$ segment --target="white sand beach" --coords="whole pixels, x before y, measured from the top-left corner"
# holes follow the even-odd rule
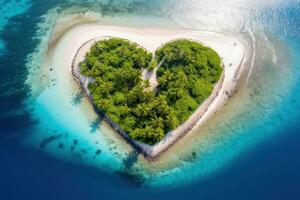
[[[200,126],[210,117],[223,105],[233,92],[237,84],[237,80],[240,76],[241,72],[245,69],[244,65],[249,56],[249,49],[246,41],[241,38],[219,33],[181,29],[142,29],[123,27],[102,25],[97,23],[88,23],[75,26],[63,33],[51,50],[51,65],[55,68],[55,72],[60,77],[58,81],[62,81],[66,85],[66,90],[70,87],[75,87],[69,84],[78,84],[74,81],[69,80],[73,79],[72,72],[72,65],[74,60],[74,67],[78,66],[78,63],[84,59],[84,55],[95,41],[109,37],[117,37],[127,39],[140,45],[152,52],[162,45],[172,40],[183,38],[199,41],[205,45],[214,49],[219,54],[222,59],[224,69],[223,76],[216,86],[212,94],[193,114],[185,123],[181,125],[175,130],[171,132],[160,142],[153,146],[146,145],[136,142],[133,143],[143,150],[144,154],[150,157],[155,157],[172,145],[181,137],[188,133],[191,130]]]

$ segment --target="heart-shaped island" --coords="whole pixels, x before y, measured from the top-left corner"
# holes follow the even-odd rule
[[[117,38],[111,38],[106,40],[102,40],[95,43],[87,54],[85,60],[80,63],[80,69],[81,75],[88,77],[92,80],[88,85],[88,89],[91,96],[96,107],[130,136],[131,139],[148,144],[153,145],[160,141],[168,132],[174,129],[187,120],[190,116],[203,101],[209,97],[212,92],[214,84],[219,80],[222,72],[221,61],[217,53],[210,48],[204,46],[197,42],[186,40],[178,40],[170,42],[157,50],[154,55],[136,44],[126,40]],[[156,68],[157,84],[155,88],[150,88],[150,78],[143,81],[142,72],[150,74]]]
[[[215,100],[221,92],[228,96],[227,89],[223,87],[226,80],[223,61],[216,51],[192,38],[174,38],[158,45],[156,49],[147,49],[138,42],[116,36],[103,36],[90,39],[79,48],[72,63],[72,75],[80,85],[98,113],[104,117],[110,126],[148,157],[155,157],[165,150],[179,138],[186,134],[199,123],[213,104]],[[235,82],[239,67],[233,67],[231,62],[228,66],[235,70],[228,70],[231,76],[227,82]],[[231,46],[237,46],[233,42]]]

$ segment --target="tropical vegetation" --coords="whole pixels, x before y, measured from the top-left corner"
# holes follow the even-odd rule
[[[93,97],[94,104],[101,112],[106,113],[111,120],[116,123],[133,139],[148,144],[152,145],[158,142],[170,131],[174,129],[182,123],[187,120],[192,113],[211,93],[213,89],[213,85],[218,81],[222,72],[221,61],[219,57],[215,51],[196,42],[188,40],[179,40],[168,43],[164,46],[156,51],[155,56],[148,52],[143,48],[136,44],[126,40],[117,38],[111,38],[106,40],[102,40],[95,43],[87,54],[85,60],[80,63],[80,71],[85,76],[91,77],[93,80],[89,85],[89,90]],[[161,64],[157,72],[158,82],[158,87],[153,91],[148,90],[149,82],[146,80],[142,80],[142,70],[147,68],[152,71],[159,63]]]

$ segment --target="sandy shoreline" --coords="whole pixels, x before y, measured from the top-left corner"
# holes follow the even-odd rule
[[[126,39],[139,44],[149,51],[153,52],[164,43],[174,39],[185,38],[198,41],[212,48],[221,56],[224,66],[224,70],[221,81],[216,85],[212,95],[201,105],[185,123],[181,125],[175,130],[169,133],[162,141],[155,145],[151,146],[132,141],[125,135],[122,134],[129,142],[140,149],[146,155],[150,157],[157,157],[164,151],[191,130],[197,128],[223,105],[235,88],[239,74],[244,70],[243,66],[248,55],[247,45],[243,40],[222,34],[218,33],[207,32],[178,29],[179,30],[151,29],[139,29],[111,26],[104,26],[100,24],[91,23],[77,26],[67,31],[62,37],[60,43],[65,49],[60,52],[62,61],[61,62],[66,64],[63,75],[66,75],[72,78],[72,66],[76,67],[80,61],[84,59],[85,52],[89,50],[89,48],[95,40],[102,39],[106,37],[118,37]],[[79,80],[82,84],[83,88],[87,86],[87,80]],[[117,127],[116,123],[110,125]]]
[[[222,58],[224,65],[224,71],[219,82],[215,86],[212,94],[191,116],[186,122],[182,124],[176,129],[168,133],[164,139],[155,145],[152,146],[133,141],[114,123],[106,116],[105,117],[108,123],[130,143],[141,151],[145,155],[153,158],[158,156],[176,142],[180,138],[182,137],[193,129],[198,127],[222,105],[229,97],[235,87],[236,82],[243,65],[246,54],[244,44],[238,40],[231,38],[226,38],[225,35],[207,32],[204,33],[210,36],[210,41],[216,43],[218,42],[215,40],[231,40],[231,44],[226,47],[220,47],[227,52],[232,52],[229,48],[239,47],[242,48],[233,55],[223,54],[211,45],[203,37],[203,33],[199,32],[200,38],[197,31],[192,31],[180,30],[176,31],[156,30],[142,30],[120,27],[104,26],[92,24],[75,28],[82,33],[88,32],[88,28],[94,31],[89,34],[96,37],[91,38],[83,43],[81,45],[77,50],[71,65],[72,67],[72,72],[75,78],[88,95],[87,87],[89,80],[81,76],[78,70],[78,63],[83,60],[86,53],[94,42],[103,39],[110,37],[118,37],[128,39],[139,44],[148,50],[153,52],[163,44],[172,40],[181,38],[185,38],[198,41],[216,50]],[[154,42],[150,44],[147,36],[156,37]],[[229,58],[231,57],[238,57],[234,60]],[[89,97],[91,104],[93,99]],[[228,63],[227,59],[233,62]],[[212,38],[213,35],[216,38]],[[226,42],[230,44],[229,41]]]

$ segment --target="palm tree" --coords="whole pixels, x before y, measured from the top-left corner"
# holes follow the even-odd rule
[[[100,84],[101,90],[103,94],[108,95],[113,89],[113,84],[112,82],[106,81],[101,80]]]
[[[157,128],[162,128],[164,125],[164,120],[160,117],[155,116],[151,119],[151,123],[149,123],[153,126],[152,127],[156,129]]]
[[[144,104],[139,104],[135,110],[136,110],[136,112],[137,116],[142,117],[146,117],[149,113],[146,105]]]
[[[166,80],[169,81],[171,81],[173,77],[173,74],[168,70],[167,70],[164,75]]]
[[[159,76],[159,80],[160,88],[167,89],[168,85],[168,83],[172,80],[173,76],[173,75],[168,69],[160,78]]]
[[[131,109],[126,106],[122,106],[121,108],[120,106],[120,111],[119,111],[121,115],[121,116],[125,116],[129,114],[131,110]]]
[[[167,116],[166,115],[165,122],[169,129],[173,129],[177,127],[179,123],[178,120],[174,114],[174,112],[170,112]]]
[[[100,109],[105,110],[107,110],[108,106],[109,108],[110,102],[110,101],[106,99],[101,99],[96,102],[97,104],[100,108]]]

